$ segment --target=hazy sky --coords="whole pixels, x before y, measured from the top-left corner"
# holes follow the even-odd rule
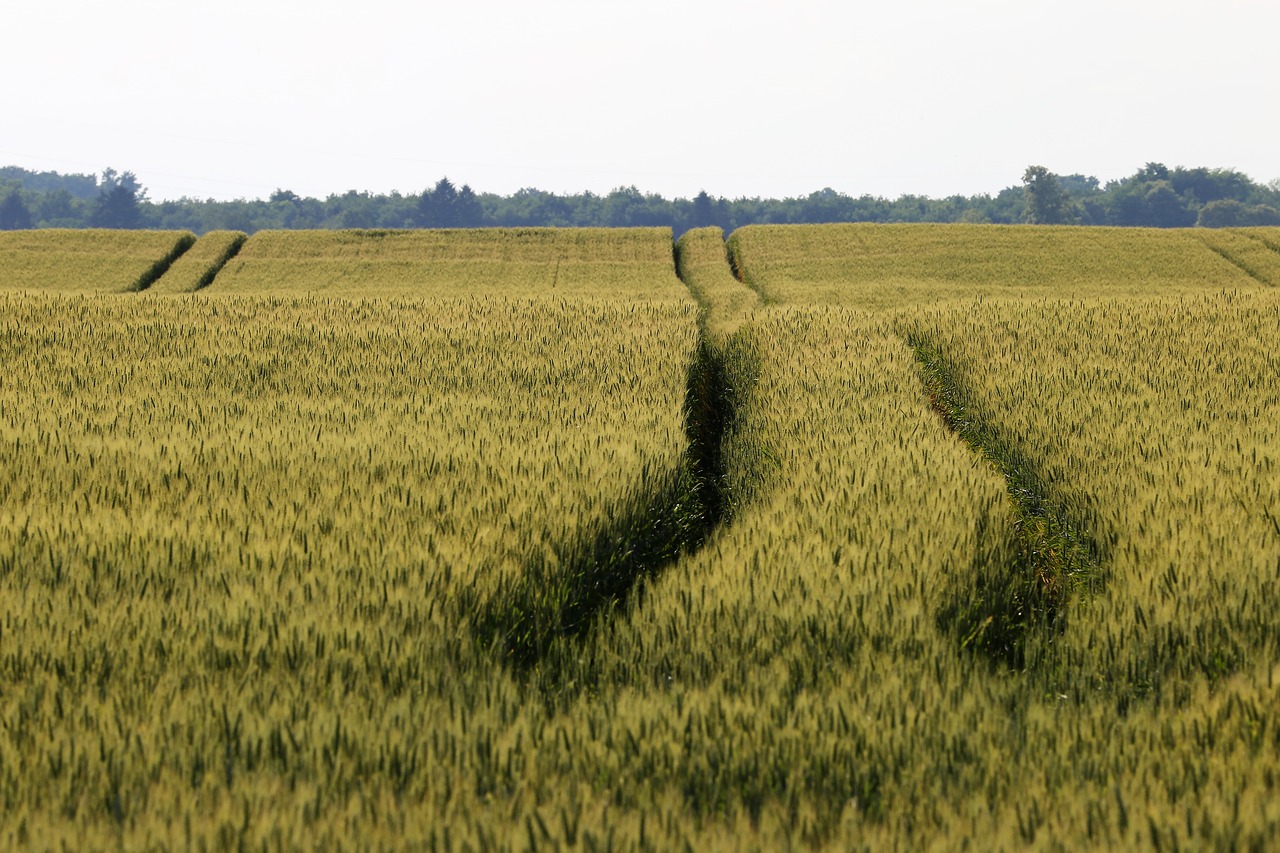
[[[761,3],[684,0],[407,3],[403,0],[195,3],[7,0],[0,24],[0,164],[64,172],[134,171],[154,198],[263,198],[277,187],[319,197],[351,190],[419,192],[441,177],[504,195],[528,186],[564,193],[629,185],[668,196],[796,196],[829,186],[848,195],[975,194],[1017,184],[1028,164],[1111,179],[1129,175],[1145,163],[1237,168],[1263,183],[1280,177],[1280,0],[909,0]]]

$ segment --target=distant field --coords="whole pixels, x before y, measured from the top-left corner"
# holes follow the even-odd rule
[[[194,243],[195,236],[186,232],[91,230],[55,230],[0,232],[0,290],[23,290],[53,293],[98,293],[121,292],[143,289],[158,277],[172,260]]]
[[[148,290],[154,293],[180,293],[193,292],[208,286],[227,261],[237,253],[247,238],[244,233],[236,231],[212,231],[201,236],[192,247],[173,263],[167,271]]]
[[[1280,253],[1241,233],[1228,236],[1205,229],[1130,229],[1066,226],[914,225],[840,224],[807,226],[749,226],[738,230],[729,238],[738,265],[766,302],[778,304],[838,304],[878,309],[949,300],[1028,298],[1101,299],[1128,296],[1158,296],[1267,285],[1241,267],[1252,264],[1270,278],[1280,271]]]
[[[329,296],[431,297],[485,294],[514,296],[553,295],[568,298],[650,299],[688,299],[688,292],[674,275],[670,229],[510,229],[302,232],[258,232],[216,279],[211,292],[292,294],[301,293]]]

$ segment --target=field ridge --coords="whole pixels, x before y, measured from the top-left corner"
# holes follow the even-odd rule
[[[244,231],[209,231],[196,240],[195,244],[177,260],[150,288],[153,292],[182,293],[194,292],[209,286],[226,264],[236,256],[248,238]]]
[[[1029,631],[1060,628],[1070,600],[1083,591],[1095,592],[1103,577],[1102,550],[1093,534],[1051,495],[1044,478],[1030,460],[1002,441],[994,429],[975,415],[952,362],[925,336],[911,331],[904,337],[920,366],[924,390],[932,407],[947,427],[978,456],[993,466],[1004,480],[1013,511],[1012,550],[996,558],[1006,564],[994,567],[993,586],[982,589],[973,602],[956,602],[947,617],[963,637],[962,645],[975,644],[992,656],[1004,658],[1019,668],[1026,664],[1025,647]]]
[[[1264,270],[1264,266],[1273,265],[1280,269],[1280,257],[1265,243],[1247,236],[1228,233],[1199,235],[1209,250],[1255,281],[1267,287],[1273,287],[1280,283],[1280,279],[1274,280],[1269,272]],[[1249,255],[1255,256],[1251,259],[1245,260]]]
[[[136,292],[145,291],[153,284],[163,277],[173,264],[177,261],[197,242],[195,236],[189,233],[181,235],[170,250],[142,274],[130,290]]]
[[[703,341],[687,371],[684,419],[688,445],[679,471],[671,479],[646,478],[653,489],[637,496],[609,522],[576,543],[561,543],[550,557],[534,557],[521,571],[518,581],[502,595],[475,605],[479,613],[474,626],[482,642],[499,645],[502,657],[520,671],[539,666],[549,671],[542,684],[559,687],[558,666],[573,654],[564,642],[582,639],[604,616],[630,599],[646,579],[654,577],[682,556],[701,550],[723,519],[721,443],[725,424],[720,400],[724,392],[724,368]]]
[[[686,240],[672,241],[673,271],[700,306],[697,348],[688,366],[683,411],[687,446],[682,468],[675,480],[635,499],[611,524],[604,525],[578,544],[567,544],[551,559],[533,559],[507,594],[482,605],[475,626],[482,641],[499,645],[503,658],[520,670],[542,669],[542,686],[564,690],[575,653],[565,643],[582,639],[605,616],[643,590],[644,581],[657,576],[683,556],[695,555],[729,518],[735,496],[731,494],[724,450],[726,434],[735,421],[734,373],[728,339],[715,324],[726,321],[717,299],[691,281]],[[717,236],[721,264],[726,258],[723,237]]]

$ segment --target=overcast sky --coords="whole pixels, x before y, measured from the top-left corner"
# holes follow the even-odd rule
[[[1145,163],[1236,168],[1263,183],[1280,177],[1280,0],[908,0],[760,3],[683,0],[406,3],[402,0],[194,3],[11,1],[0,18],[0,164],[64,172],[134,171],[154,198],[264,198],[278,187],[317,197],[351,190],[417,193],[441,177],[505,195],[527,186],[563,193],[631,186],[669,196],[794,197],[827,187],[852,195],[970,195],[1016,185],[1028,164],[1110,180],[1130,174]]]

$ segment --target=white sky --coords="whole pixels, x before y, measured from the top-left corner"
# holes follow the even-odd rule
[[[351,190],[419,192],[441,177],[505,195],[527,186],[563,193],[631,186],[668,196],[795,197],[827,186],[850,195],[972,194],[1017,185],[1028,164],[1108,180],[1131,174],[1145,163],[1236,168],[1264,183],[1280,176],[1280,0],[908,0],[760,3],[707,0],[585,0],[409,2],[403,0],[183,3],[134,0],[5,0],[0,22],[0,164],[64,172],[134,171],[154,198],[262,198],[278,187],[317,197]]]

